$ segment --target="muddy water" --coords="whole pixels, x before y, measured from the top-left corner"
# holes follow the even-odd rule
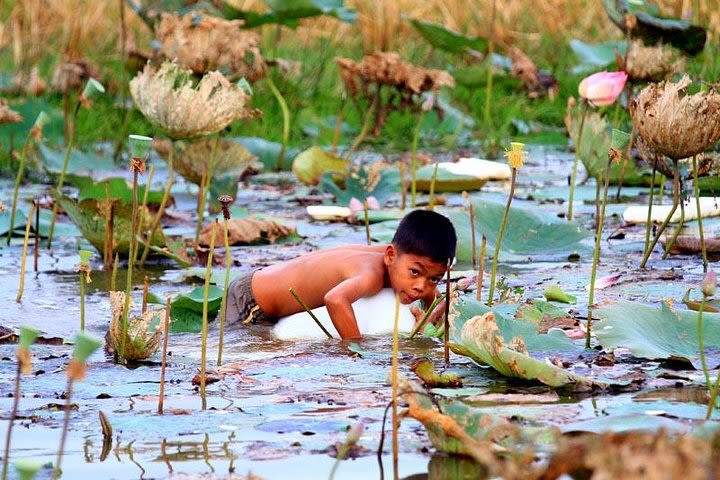
[[[390,399],[389,374],[391,343],[389,338],[368,338],[359,343],[360,356],[333,341],[284,342],[273,338],[265,326],[253,326],[227,334],[221,380],[208,386],[205,403],[191,382],[199,367],[199,336],[184,333],[171,336],[164,416],[156,413],[160,371],[158,356],[132,370],[115,364],[101,351],[90,358],[88,378],[75,386],[68,440],[62,465],[64,478],[182,478],[182,474],[228,475],[253,473],[267,479],[314,479],[328,476],[334,464],[335,445],[343,441],[347,427],[362,419],[366,427],[354,459],[342,462],[335,478],[362,479],[393,475],[388,438],[380,464],[375,456],[381,436],[383,412]],[[640,373],[645,380],[639,391],[580,396],[561,391],[558,396],[544,386],[507,380],[488,368],[478,367],[463,357],[453,356],[451,368],[465,379],[463,392],[437,391],[443,394],[472,398],[475,406],[516,420],[526,427],[558,426],[566,430],[603,428],[603,418],[629,418],[628,424],[685,431],[700,420],[705,412],[697,394],[697,371],[674,371],[675,377],[664,378],[665,364],[637,360],[621,353],[618,364],[605,368],[587,364],[597,351],[574,359],[574,371],[613,377]],[[0,251],[0,324],[9,328],[28,323],[42,329],[44,337],[72,338],[79,326],[78,275],[76,271],[78,238],[62,238],[54,243],[53,253],[41,248],[37,274],[29,261],[22,303],[16,303],[21,247],[19,239]],[[64,369],[71,346],[39,345],[33,348],[33,375],[23,378],[18,421],[13,432],[11,458],[32,457],[47,462],[54,461],[62,426],[65,383]],[[697,257],[674,256],[664,261],[654,254],[649,271],[637,272],[644,231],[642,226],[624,227],[625,239],[604,241],[598,277],[621,274],[619,282],[597,293],[599,302],[621,298],[652,302],[680,296],[700,281],[703,269]],[[257,213],[279,217],[296,224],[304,243],[232,248],[237,272],[274,263],[313,249],[345,243],[363,243],[365,234],[362,227],[309,222],[295,199],[310,193],[307,187],[277,189],[256,179],[241,189],[237,204]],[[578,261],[556,258],[516,259],[499,265],[508,286],[523,288],[523,299],[540,297],[547,282],[560,283],[567,292],[579,296],[572,312],[584,316],[591,259],[586,255]],[[519,176],[518,194],[513,204],[555,216],[567,208],[557,201],[525,200],[529,197],[564,198],[571,155],[536,147]],[[468,461],[435,455],[423,427],[409,418],[400,427],[399,478],[462,478]],[[89,288],[86,307],[87,329],[96,336],[103,337],[110,319],[107,274],[97,265]],[[15,369],[13,345],[0,345],[0,433],[4,438],[12,402],[11,393]],[[164,263],[134,277],[136,290],[141,288],[143,274],[150,276],[152,292],[159,295],[189,291],[191,286],[178,280],[183,271]],[[442,349],[434,339],[401,340],[401,372],[412,377],[409,367],[415,359],[426,355],[441,364]],[[179,183],[174,192],[177,212],[193,212],[195,193],[192,187]],[[604,237],[621,227],[623,205],[609,205]],[[490,184],[476,197],[504,202],[507,185]],[[104,411],[113,427],[112,443],[104,445],[97,412]],[[580,221],[590,228],[594,204],[577,207]],[[594,198],[592,181],[578,189],[578,198]],[[461,208],[463,201],[459,195],[447,195],[447,208]],[[209,356],[214,369],[218,337],[211,334]],[[192,233],[193,221],[173,226],[173,233]],[[30,186],[21,193],[27,198],[43,190],[40,186]],[[4,199],[9,200],[8,183],[1,184]],[[511,394],[482,401],[484,394]],[[120,272],[117,285],[124,285],[124,272]],[[51,477],[47,467],[39,478]]]

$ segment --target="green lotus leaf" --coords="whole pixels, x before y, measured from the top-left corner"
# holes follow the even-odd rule
[[[19,347],[23,348],[27,348],[34,343],[36,339],[40,334],[40,330],[30,326],[24,325],[20,327],[20,333],[18,343]]]
[[[170,329],[171,333],[175,333],[188,332],[197,333],[202,330],[202,316],[204,287],[197,287],[187,294],[178,295],[171,303],[171,322]],[[208,290],[208,319],[214,318],[220,308],[222,299],[223,289],[211,284]]]
[[[622,301],[599,309],[596,315],[603,320],[595,323],[593,330],[602,346],[608,350],[620,347],[629,349],[634,356],[650,359],[672,359],[690,362],[696,369],[701,366],[698,344],[698,335],[697,312],[685,310],[673,310],[668,303],[663,302],[660,308],[645,305],[633,302]],[[703,312],[703,335],[708,367],[712,369],[720,365],[720,313]]]
[[[544,293],[544,297],[549,301],[553,301],[570,304],[575,304],[577,301],[577,297],[569,294],[565,293],[559,285],[550,285],[545,288]]]
[[[427,42],[437,49],[454,54],[466,54],[468,50],[485,51],[487,48],[487,40],[480,38],[471,38],[460,34],[446,28],[442,25],[415,19],[407,19],[410,23]]]
[[[438,167],[437,172],[434,189],[436,193],[469,191],[479,190],[486,184],[489,179],[468,175],[461,175],[453,173],[442,167]],[[416,187],[418,191],[429,192],[435,168],[435,165],[427,165],[417,169],[416,174]]]
[[[95,98],[104,93],[105,93],[105,89],[103,85],[92,77],[87,82],[83,90],[82,95],[84,98],[89,99]]]
[[[74,340],[75,346],[73,352],[72,358],[83,363],[102,345],[102,341],[84,332],[82,332],[77,334]]]
[[[345,160],[334,156],[327,152],[321,147],[317,146],[313,146],[297,155],[293,160],[292,169],[299,181],[307,185],[317,185],[320,181],[322,176],[327,172],[334,172],[336,177],[342,178],[349,165]]]
[[[351,23],[355,21],[357,14],[355,10],[345,7],[344,0],[264,0],[270,9],[262,14],[248,10],[240,10],[233,7],[226,1],[224,5],[224,17],[230,19],[244,19],[244,28],[253,28],[267,24],[277,24],[295,28],[301,19],[325,15],[334,17],[344,22]]]
[[[234,140],[246,147],[251,153],[257,157],[263,165],[266,171],[282,169],[287,168],[287,165],[278,165],[279,155],[282,149],[282,144],[275,142],[269,141],[263,138],[257,137],[235,137]],[[285,158],[294,158],[300,152],[298,149],[290,148],[285,151]]]

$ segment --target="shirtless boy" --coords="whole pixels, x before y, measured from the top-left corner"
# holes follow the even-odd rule
[[[391,244],[373,246],[351,245],[315,251],[286,262],[249,273],[232,282],[229,287],[226,318],[227,323],[265,319],[271,320],[298,312],[302,309],[289,292],[290,287],[312,308],[325,305],[336,329],[343,339],[361,338],[352,305],[359,298],[373,296],[386,287],[392,288],[403,304],[409,304],[419,299],[428,307],[438,294],[437,285],[446,273],[448,261],[455,256],[456,236],[452,223],[443,215],[427,210],[415,210],[406,215],[400,223]]]

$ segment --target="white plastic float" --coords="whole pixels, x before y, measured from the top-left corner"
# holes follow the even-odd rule
[[[351,209],[347,207],[337,206],[314,205],[312,206],[307,206],[306,211],[309,216],[315,220],[322,221],[345,221],[352,213]]]
[[[361,335],[371,335],[392,334],[394,326],[395,304],[395,296],[391,288],[386,288],[374,296],[360,299],[353,303],[353,308]],[[276,337],[283,340],[302,339],[322,339],[327,337],[311,317],[305,312],[300,312],[289,316],[281,318],[274,327],[273,332]],[[411,332],[415,319],[410,310],[410,306],[400,304],[398,326],[400,332]],[[326,307],[322,306],[311,310],[326,329],[336,338],[340,338],[330,319]]]
[[[646,223],[647,219],[648,209],[648,205],[637,205],[627,207],[623,214],[624,221],[628,223]],[[700,207],[703,218],[720,216],[720,197],[700,197]],[[667,204],[660,205],[652,205],[651,221],[659,223],[663,222],[672,208],[672,204]],[[685,221],[697,220],[698,216],[695,199],[691,198],[685,201],[684,209],[685,211]],[[679,222],[681,216],[680,205],[671,218],[671,223]]]

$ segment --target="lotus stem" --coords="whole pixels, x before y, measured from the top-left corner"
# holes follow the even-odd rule
[[[706,413],[706,420],[709,420],[711,418],[713,410],[716,406],[718,395],[719,390],[720,392],[720,370],[718,373],[715,382],[710,391],[710,395],[707,412]]]
[[[376,93],[371,106],[365,114],[362,126],[360,131],[348,150],[347,151],[345,156],[346,160],[349,160],[351,155],[360,145],[363,142],[367,135],[374,112],[379,108],[379,99],[380,91],[376,92]]]
[[[595,242],[591,272],[590,286],[588,303],[587,326],[586,330],[585,347],[589,349],[591,336],[592,322],[592,312],[594,301],[594,295],[597,270],[599,259],[602,234],[609,187],[610,173],[610,169],[612,161],[612,156],[610,154],[605,171],[604,185],[602,202],[600,208],[600,212],[597,219],[595,237]]]
[[[681,198],[679,203],[680,209],[680,219],[679,223],[675,229],[671,238],[667,243],[662,258],[663,260],[666,259],[669,254],[671,249],[674,245],[684,225],[685,219],[685,201]]]
[[[56,189],[57,194],[60,195],[65,179],[70,157],[75,144],[75,133],[78,113],[81,105],[80,101],[78,101],[73,114],[72,123],[68,130],[68,137],[66,143],[66,149],[62,166]],[[50,250],[54,234],[54,230],[58,209],[58,204],[54,201],[52,211],[47,243],[47,248]]]
[[[481,239],[480,260],[480,264],[478,272],[477,283],[477,287],[476,298],[479,303],[481,301],[484,276],[485,269],[486,253],[486,248],[487,240],[486,235],[483,234]]]
[[[113,219],[113,206],[110,194],[110,187],[109,182],[105,182],[105,192],[106,196],[105,201],[105,215],[106,213],[105,232],[103,259],[103,267],[105,271],[110,269],[112,260],[113,240],[113,236],[112,232],[114,220]]]
[[[141,312],[144,314],[147,310],[148,301],[149,279],[147,275],[145,275],[143,279],[143,286],[142,303]]]
[[[5,447],[3,459],[2,480],[7,480],[8,465],[10,453],[10,448],[12,431],[18,408],[20,395],[21,372],[22,368],[19,360],[18,363],[14,386],[13,401],[13,405],[9,419],[9,422],[5,440]]]
[[[416,194],[417,196],[416,183],[417,157],[417,150],[419,139],[420,130],[426,114],[425,110],[422,108],[418,117],[418,121],[413,131],[413,134],[411,146],[411,207],[416,208]]]
[[[85,272],[81,269],[79,276],[80,285],[79,290],[80,288],[80,330],[81,332],[85,330],[85,283],[86,281]]]
[[[146,183],[146,187],[143,194],[142,209],[146,208],[149,199],[149,195],[151,190],[152,181],[154,174],[155,168],[155,164],[151,164],[148,170],[148,174]]]
[[[9,245],[13,233],[19,189],[23,176],[26,162],[27,150],[29,146],[29,142],[31,137],[31,133],[28,134],[21,150],[20,162],[14,186],[13,196],[13,200],[11,208],[10,221],[7,233],[7,245]]]
[[[698,223],[703,263],[703,272],[707,274],[708,264],[707,252],[702,222],[702,216],[700,200],[700,188],[698,180],[698,172],[697,155],[693,155],[693,171],[694,189]]]
[[[399,334],[398,330],[399,320],[399,308],[400,302],[399,295],[396,294],[394,323],[393,334],[393,343],[391,371],[392,393],[392,439],[393,461],[394,472],[398,472],[398,435],[399,423],[397,407],[398,407],[398,380]]]
[[[122,317],[122,339],[120,357],[124,357],[126,350],[126,342],[128,322],[128,317],[131,300],[133,266],[134,250],[136,246],[137,219],[138,201],[138,177],[139,171],[133,164],[133,190],[131,220],[131,228],[129,242],[129,251],[127,269],[127,274],[124,307]]]
[[[511,183],[510,191],[503,216],[496,243],[493,259],[487,306],[492,307],[495,288],[495,282],[497,270],[498,259],[505,228],[506,228],[511,204],[514,193],[516,178],[518,169],[512,168]]]
[[[674,166],[673,197],[673,204],[671,209],[665,220],[663,222],[645,253],[640,265],[640,268],[645,268],[647,262],[654,248],[678,207],[679,201],[680,180],[679,177],[679,169],[677,160],[673,160]]]
[[[224,218],[224,241],[226,266],[225,270],[224,285],[220,313],[219,340],[217,363],[217,366],[220,366],[222,362],[222,358],[224,337],[224,329],[226,318],[227,300],[230,278],[230,271],[232,264],[232,257],[229,243],[228,222],[228,218]]]
[[[341,100],[340,107],[333,132],[332,152],[337,153],[337,149],[340,139],[343,121],[343,114],[347,98],[346,91],[341,96]]]
[[[637,130],[636,124],[634,122],[632,126],[627,149],[626,154],[623,158],[621,168],[616,196],[616,201],[620,202],[622,188],[627,165],[628,163],[633,161],[632,158],[632,148],[636,134]],[[617,100],[616,106],[619,107],[621,101]],[[630,92],[628,91],[627,97],[629,101],[630,96]],[[654,188],[654,184],[655,183],[651,184],[651,189]],[[629,49],[629,43],[628,46]]]
[[[272,79],[270,74],[266,78],[271,91],[275,97],[281,110],[283,118],[283,124],[282,143],[277,162],[277,170],[279,171],[283,169],[284,165],[286,148],[289,142],[290,130],[290,112],[286,101]]]
[[[64,448],[66,440],[69,422],[71,407],[71,400],[73,388],[73,380],[69,377],[68,380],[66,390],[66,394],[65,411],[63,424],[63,428],[61,436],[60,443],[55,464],[55,467],[52,474],[52,478],[56,479],[60,477],[62,473],[61,468],[61,463],[64,452]]]
[[[147,242],[144,246],[140,261],[140,268],[143,268],[150,250],[150,245],[157,229],[160,225],[164,211],[170,198],[171,188],[174,182],[174,158],[175,148],[174,141],[170,140],[168,159],[168,178],[160,205],[156,215],[149,230],[149,234]]]
[[[423,328],[427,322],[433,312],[437,307],[444,297],[440,296],[435,298],[429,307],[426,311],[423,317],[419,323],[415,326],[409,337],[412,340]]]
[[[450,274],[452,263],[452,259],[448,259],[447,265],[446,278],[446,293],[445,298],[444,321],[444,357],[446,369],[450,363],[449,358],[449,321],[450,299],[451,301],[450,292]]]
[[[477,266],[476,236],[475,227],[475,221],[474,210],[471,199],[469,195],[466,191],[463,191],[462,196],[467,200],[468,204],[468,209],[470,221],[471,239],[471,251],[472,265],[473,271]]]
[[[698,312],[697,326],[698,330],[698,344],[699,350],[702,369],[705,378],[708,391],[711,390],[712,385],[708,368],[706,358],[704,347],[703,318],[703,314],[707,298],[706,294],[703,292],[700,308]]]
[[[331,334],[325,328],[320,321],[314,314],[308,306],[296,292],[293,288],[289,288],[289,291],[291,294],[299,304],[310,316],[316,323],[325,334],[329,338],[333,338]]]
[[[33,253],[34,261],[34,272],[38,272],[39,245],[40,241],[39,227],[39,223],[40,205],[38,200],[33,202],[35,205],[35,210],[34,241],[34,249]]]
[[[649,197],[647,218],[646,222],[645,237],[643,252],[644,255],[647,250],[649,245],[650,238],[650,234],[652,227],[652,214],[654,191],[655,185],[655,181],[657,170],[657,160],[653,160],[653,165],[651,181],[651,187]]]
[[[366,198],[363,203],[364,217],[364,221],[366,237],[367,245],[371,245],[372,241],[371,242],[371,237],[369,223],[368,206],[368,202]]]
[[[30,231],[32,224],[32,220],[35,207],[34,201],[31,205],[30,212],[27,218],[26,227],[23,246],[21,259],[20,276],[19,286],[16,298],[16,302],[21,302],[22,297],[24,288],[26,261],[29,242]]]
[[[433,174],[431,180],[429,192],[429,197],[428,208],[431,212],[434,210],[435,198],[435,186],[437,174],[439,163],[435,163]]]
[[[663,205],[664,200],[665,182],[664,180],[662,183],[661,181],[660,189],[658,195],[658,205]]]
[[[400,161],[399,164],[400,181],[401,195],[401,208],[404,212],[407,204],[407,195],[406,172],[405,162]]]
[[[163,416],[163,410],[165,386],[165,375],[166,369],[169,329],[171,306],[170,297],[166,297],[166,306],[164,318],[164,331],[163,346],[161,364],[160,388],[158,402],[158,414]]]
[[[211,235],[207,262],[206,267],[203,297],[202,335],[201,354],[200,392],[204,402],[205,397],[206,375],[207,333],[208,335],[208,301],[210,281],[212,274],[212,267],[214,252],[215,240],[218,221],[217,218],[213,224]],[[203,402],[203,410],[205,406]]]
[[[490,22],[490,30],[488,40],[488,51],[487,58],[488,68],[486,82],[486,94],[483,119],[486,131],[486,133],[489,132],[491,124],[491,111],[493,83],[493,70],[494,40],[494,32],[496,16],[496,0],[493,0],[492,5],[492,10]]]
[[[119,266],[119,255],[117,252],[115,255],[111,276],[110,287],[110,291],[116,291],[116,284],[117,274]]]
[[[575,146],[575,153],[570,184],[570,190],[568,202],[568,221],[572,221],[573,217],[573,210],[574,192],[577,174],[583,132],[589,104],[587,101],[582,101],[582,113],[581,120],[577,137],[577,143]]]
[[[198,198],[198,218],[195,235],[195,244],[198,243],[203,224],[206,205],[207,196],[210,180],[213,176],[217,152],[221,140],[220,133],[218,132],[213,145],[207,171],[205,173],[202,178]]]

